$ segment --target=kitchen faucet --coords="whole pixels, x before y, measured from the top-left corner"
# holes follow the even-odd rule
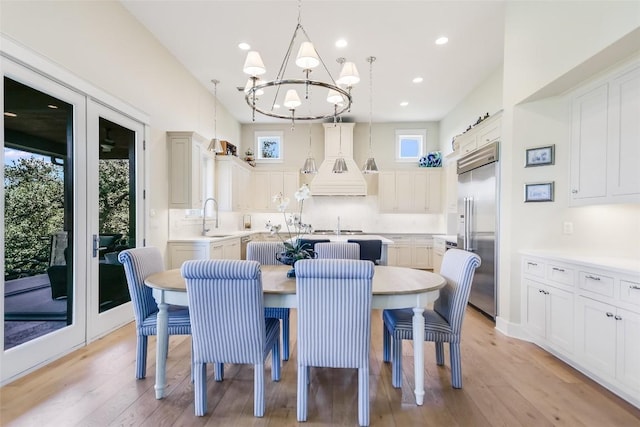
[[[203,205],[203,213],[202,234],[204,236],[206,236],[206,233],[211,230],[204,227],[206,227],[205,223],[206,219],[206,210],[207,202],[212,201],[213,201],[215,210],[215,228],[218,228],[218,224],[219,224],[218,220],[219,216],[218,205],[217,201],[212,197],[206,199]]]

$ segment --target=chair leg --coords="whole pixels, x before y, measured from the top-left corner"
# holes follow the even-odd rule
[[[444,346],[443,342],[435,342],[436,360],[437,365],[440,366],[444,365]]]
[[[392,337],[392,350],[393,354],[392,361],[392,386],[395,388],[400,388],[402,385],[402,339],[396,337]]]
[[[194,394],[195,416],[203,416],[206,412],[207,403],[206,382],[206,363],[193,363],[194,377]]]
[[[224,364],[222,363],[215,363],[214,372],[214,378],[216,382],[220,382],[223,381],[224,377]]]
[[[391,335],[385,324],[383,322],[383,362],[387,363],[391,361]]]
[[[254,365],[254,417],[263,417],[265,412],[264,379],[264,363]]]
[[[146,377],[146,361],[147,357],[148,337],[145,335],[137,335],[137,344],[136,367],[136,379],[142,379]]]
[[[282,319],[282,340],[283,338],[282,346],[282,359],[288,362],[290,354],[289,344],[290,330],[290,325],[289,314],[287,311],[287,315]]]
[[[272,348],[272,381],[279,381],[281,376],[280,357],[280,342],[278,338]]]
[[[302,422],[307,421],[308,379],[309,372],[308,368],[310,367],[299,364],[298,366],[297,389],[297,421]]]
[[[358,369],[358,417],[360,426],[369,426],[369,370],[368,366]]]
[[[461,360],[461,354],[460,343],[449,343],[450,353],[451,370],[452,380],[452,387],[458,389],[462,388],[462,383]]]

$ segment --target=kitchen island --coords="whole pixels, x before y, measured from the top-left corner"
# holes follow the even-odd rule
[[[301,238],[312,240],[329,240],[332,242],[346,242],[349,240],[380,240],[382,243],[380,265],[387,265],[388,255],[388,246],[394,243],[394,241],[380,235],[370,234],[363,234],[347,232],[338,234],[339,233],[320,233],[316,232],[311,234],[302,235]]]

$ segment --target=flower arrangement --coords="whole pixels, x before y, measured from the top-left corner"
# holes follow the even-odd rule
[[[301,259],[312,258],[314,254],[309,245],[301,242],[301,236],[310,233],[312,229],[311,225],[302,222],[302,213],[305,200],[310,197],[310,190],[308,185],[304,184],[294,193],[294,197],[299,203],[299,213],[287,213],[287,209],[291,200],[280,193],[273,196],[273,201],[278,205],[278,211],[283,213],[286,231],[281,234],[282,224],[272,225],[271,221],[267,222],[266,226],[270,233],[279,236],[284,245],[285,249],[283,253],[275,255],[277,259],[284,264],[293,265],[296,261]]]

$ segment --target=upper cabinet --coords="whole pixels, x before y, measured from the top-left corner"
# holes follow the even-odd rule
[[[470,130],[455,138],[456,151],[460,154],[465,154],[480,148],[489,143],[498,140],[501,136],[501,123],[502,112],[500,112],[482,121]]]
[[[216,163],[217,202],[221,211],[245,212],[251,210],[251,201],[252,193],[251,189],[252,179],[252,167],[235,156],[227,155],[229,156],[216,156]]]
[[[635,203],[640,202],[640,123],[640,63],[637,59],[634,63],[576,92],[572,101],[571,170],[570,204],[574,206],[609,203]]]
[[[273,199],[274,196],[280,193],[285,197],[289,198],[292,208],[296,202],[293,194],[298,190],[299,174],[297,171],[254,171],[252,178],[253,183],[252,206],[255,211],[262,212],[277,212],[277,207]]]
[[[207,139],[194,132],[167,132],[167,136],[169,163],[169,207],[177,209],[201,209],[205,198],[213,196],[214,173],[215,164],[213,155],[206,150]]]
[[[425,169],[394,171],[384,171],[379,173],[379,209],[381,213],[441,213],[441,202],[442,168],[426,168]]]

